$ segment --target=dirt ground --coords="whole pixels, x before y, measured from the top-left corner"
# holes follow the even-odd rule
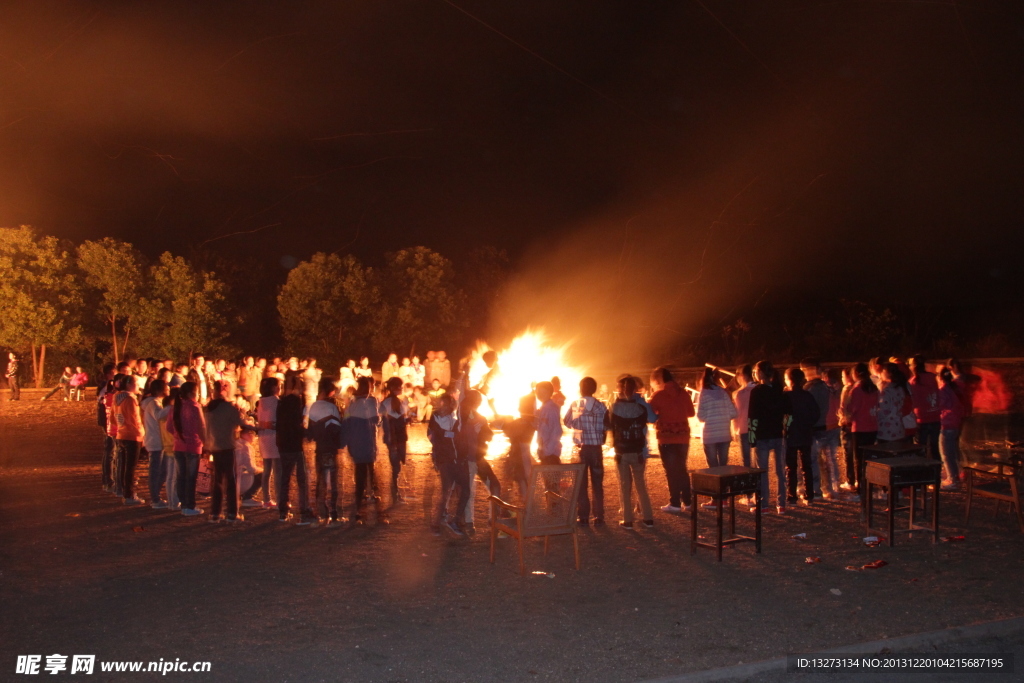
[[[546,558],[538,540],[527,544],[527,570],[546,573],[519,577],[513,544],[503,540],[494,566],[488,562],[488,535],[460,541],[430,535],[425,512],[436,484],[419,433],[413,440],[411,487],[418,501],[391,510],[391,524],[342,529],[280,524],[274,512],[250,509],[243,525],[217,525],[146,507],[128,508],[100,489],[100,440],[91,402],[69,405],[30,398],[14,404],[3,399],[0,414],[0,680],[25,680],[14,674],[17,655],[95,654],[98,660],[210,660],[212,673],[166,676],[229,681],[632,681],[1024,614],[1024,586],[1019,578],[1024,540],[1006,510],[996,519],[991,503],[981,503],[969,531],[963,530],[963,495],[942,494],[943,535],[966,534],[966,541],[932,544],[924,534],[902,538],[895,548],[865,546],[856,503],[835,501],[764,518],[764,553],[756,556],[750,543],[728,550],[721,565],[707,549],[691,557],[688,544],[689,517],[656,513],[656,527],[627,532],[617,526],[618,483],[609,460],[605,478],[609,527],[582,531],[582,571],[573,569],[571,542],[555,538]],[[648,479],[656,507],[667,502],[660,460],[649,462]],[[91,680],[152,679],[158,674],[97,674]],[[881,559],[890,564],[874,571],[848,572],[846,568]],[[486,517],[483,487],[477,487],[478,526]],[[706,465],[696,442],[690,458],[691,469]],[[351,468],[344,476],[345,504],[351,504]],[[148,499],[145,467],[141,467],[140,490]],[[821,557],[821,564],[806,565],[807,556]]]

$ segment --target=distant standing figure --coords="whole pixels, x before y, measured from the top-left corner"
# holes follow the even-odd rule
[[[14,352],[10,352],[7,366],[5,374],[10,392],[10,400],[15,401],[20,400],[20,393],[19,372],[20,366],[18,358]]]

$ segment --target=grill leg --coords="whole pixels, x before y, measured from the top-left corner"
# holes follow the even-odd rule
[[[891,476],[888,486],[888,544],[891,548],[893,544],[896,498],[895,492],[896,493]]]
[[[736,535],[736,526],[735,503],[735,495],[731,495],[729,498],[730,502],[730,538],[734,538]]]
[[[698,533],[697,532],[698,528],[697,517],[698,517],[699,503],[698,496],[693,493],[692,498],[693,504],[691,508],[691,555],[696,554]]]
[[[759,486],[755,494],[755,502],[756,506],[755,517],[755,550],[759,555],[761,552],[761,518],[762,514],[761,507],[761,490]]]
[[[724,501],[720,498],[715,501],[717,504],[717,551],[718,561],[721,562],[723,555],[723,507]]]
[[[916,496],[918,487],[915,485],[910,487],[910,501],[909,520],[910,528],[914,528],[916,505]],[[922,499],[925,504],[927,501],[927,492],[922,493]]]

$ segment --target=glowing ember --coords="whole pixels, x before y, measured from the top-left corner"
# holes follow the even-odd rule
[[[578,382],[585,375],[582,370],[570,364],[565,358],[569,344],[558,347],[549,345],[544,331],[528,329],[513,340],[507,349],[498,352],[496,367],[487,381],[488,388],[482,413],[489,417],[493,417],[487,403],[492,404],[497,415],[518,417],[519,400],[530,393],[537,382],[548,380],[557,376],[561,380],[562,392],[571,399],[578,395]],[[486,352],[493,349],[481,341],[473,354],[470,369],[472,385],[478,385],[489,372],[483,357]]]

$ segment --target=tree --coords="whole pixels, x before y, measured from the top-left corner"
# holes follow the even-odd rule
[[[277,307],[285,340],[291,350],[296,353],[340,360],[343,355],[354,355],[365,351],[372,339],[380,297],[373,270],[362,265],[354,256],[317,253],[308,261],[303,261],[290,271],[277,299]]]
[[[78,265],[85,275],[86,283],[101,293],[101,304],[99,312],[103,319],[110,324],[115,363],[119,361],[119,355],[123,355],[126,351],[134,314],[139,310],[139,304],[144,286],[144,267],[142,257],[130,243],[106,237],[98,241],[87,241],[78,247]],[[119,354],[117,330],[117,321],[123,321],[123,343]]]
[[[220,350],[228,334],[228,324],[223,312],[226,306],[226,287],[213,273],[194,268],[183,258],[164,251],[156,264],[151,267],[146,296],[137,302],[135,318],[138,331],[139,346],[151,353],[157,353],[172,358],[185,358],[198,351],[213,353]]]
[[[3,310],[0,316],[0,344],[17,349],[30,347],[36,388],[42,386],[47,345],[69,346],[79,342],[81,335],[79,317],[81,310],[81,294],[76,284],[68,252],[62,249],[58,240],[49,236],[37,237],[32,227],[22,226],[18,228],[0,228],[0,299],[3,303]]]
[[[383,353],[407,348],[410,354],[419,349],[443,346],[457,337],[467,325],[465,313],[465,295],[454,283],[454,272],[451,262],[443,256],[425,247],[419,246],[389,254],[381,285],[380,323],[377,329],[376,346]]]

